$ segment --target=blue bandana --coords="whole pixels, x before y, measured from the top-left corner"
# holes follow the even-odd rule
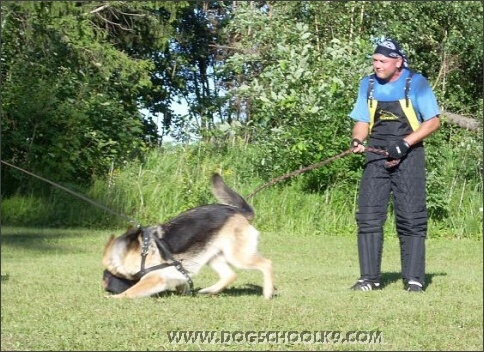
[[[392,39],[388,38],[379,43],[374,52],[374,54],[381,54],[387,57],[394,58],[402,58],[403,60],[403,66],[408,68],[408,64],[407,59],[405,55],[398,42]]]

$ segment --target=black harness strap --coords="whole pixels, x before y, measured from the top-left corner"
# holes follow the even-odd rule
[[[374,79],[375,75],[373,74],[372,73],[369,77],[369,82],[367,92],[367,99],[368,99],[370,103],[370,107],[374,106],[373,105],[374,95],[373,97],[374,87]]]
[[[412,77],[414,73],[413,71],[410,71],[409,76],[406,78],[405,93],[406,106],[408,109],[409,105],[409,96],[411,81]]]
[[[137,280],[141,279],[141,277],[152,271],[156,270],[163,269],[169,266],[173,266],[175,264],[173,263],[164,263],[150,267],[151,268],[144,268],[142,262],[142,265],[141,270],[134,275],[137,279]]]
[[[180,261],[177,261],[173,256],[164,243],[162,239],[157,236],[153,236],[158,249],[162,254],[165,259],[171,261],[171,263],[164,263],[147,268],[145,268],[145,264],[149,246],[151,238],[151,233],[143,229],[139,228],[142,233],[142,238],[141,267],[139,272],[134,275],[139,280],[143,276],[152,271],[156,270],[163,269],[170,266],[175,266],[175,268],[185,276],[189,284],[191,294],[194,294],[193,282],[187,271],[185,270]]]

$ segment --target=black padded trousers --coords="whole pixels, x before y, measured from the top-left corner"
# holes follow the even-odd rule
[[[387,217],[388,204],[392,193],[396,224],[396,228],[400,243],[402,279],[406,282],[412,279],[425,285],[425,241],[427,230],[426,190],[426,181],[425,158],[423,145],[419,145],[411,150],[398,166],[388,169],[384,167],[385,160],[376,154],[366,153],[367,158],[360,185],[356,218],[358,229],[358,250],[360,270],[360,278],[376,282],[380,281],[383,244],[383,227]]]

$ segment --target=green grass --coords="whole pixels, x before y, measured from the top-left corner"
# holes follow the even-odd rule
[[[424,294],[414,294],[403,291],[399,275],[399,251],[396,237],[386,238],[383,260],[385,288],[377,292],[353,292],[348,289],[358,276],[358,264],[355,238],[307,233],[263,231],[261,241],[261,252],[273,261],[278,296],[268,302],[261,297],[261,276],[259,272],[238,271],[239,277],[228,290],[216,297],[195,296],[189,297],[169,294],[156,298],[129,300],[105,299],[101,284],[101,259],[103,246],[111,231],[66,230],[2,227],[1,266],[1,332],[2,350],[483,350],[483,344],[483,249],[481,240],[430,238],[427,242],[427,269],[429,285]],[[382,343],[378,344],[188,344],[170,344],[166,331],[337,331],[345,332],[381,330]],[[197,289],[213,283],[215,275],[206,267],[193,281]],[[264,216],[265,210],[259,209],[260,216]]]

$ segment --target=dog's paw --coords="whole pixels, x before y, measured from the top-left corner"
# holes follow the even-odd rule
[[[275,297],[275,294],[273,293],[269,294],[264,294],[264,299],[269,300]]]
[[[197,294],[205,295],[209,296],[207,295],[215,295],[219,292],[215,292],[207,288],[203,288],[205,289],[199,289],[201,290],[197,291]]]
[[[104,298],[112,299],[113,298],[120,298],[124,297],[120,294],[107,294],[103,296],[105,297]]]
[[[273,298],[277,296],[278,295],[276,286],[275,288],[274,286],[271,290],[264,291],[263,294],[264,298],[268,300]]]

